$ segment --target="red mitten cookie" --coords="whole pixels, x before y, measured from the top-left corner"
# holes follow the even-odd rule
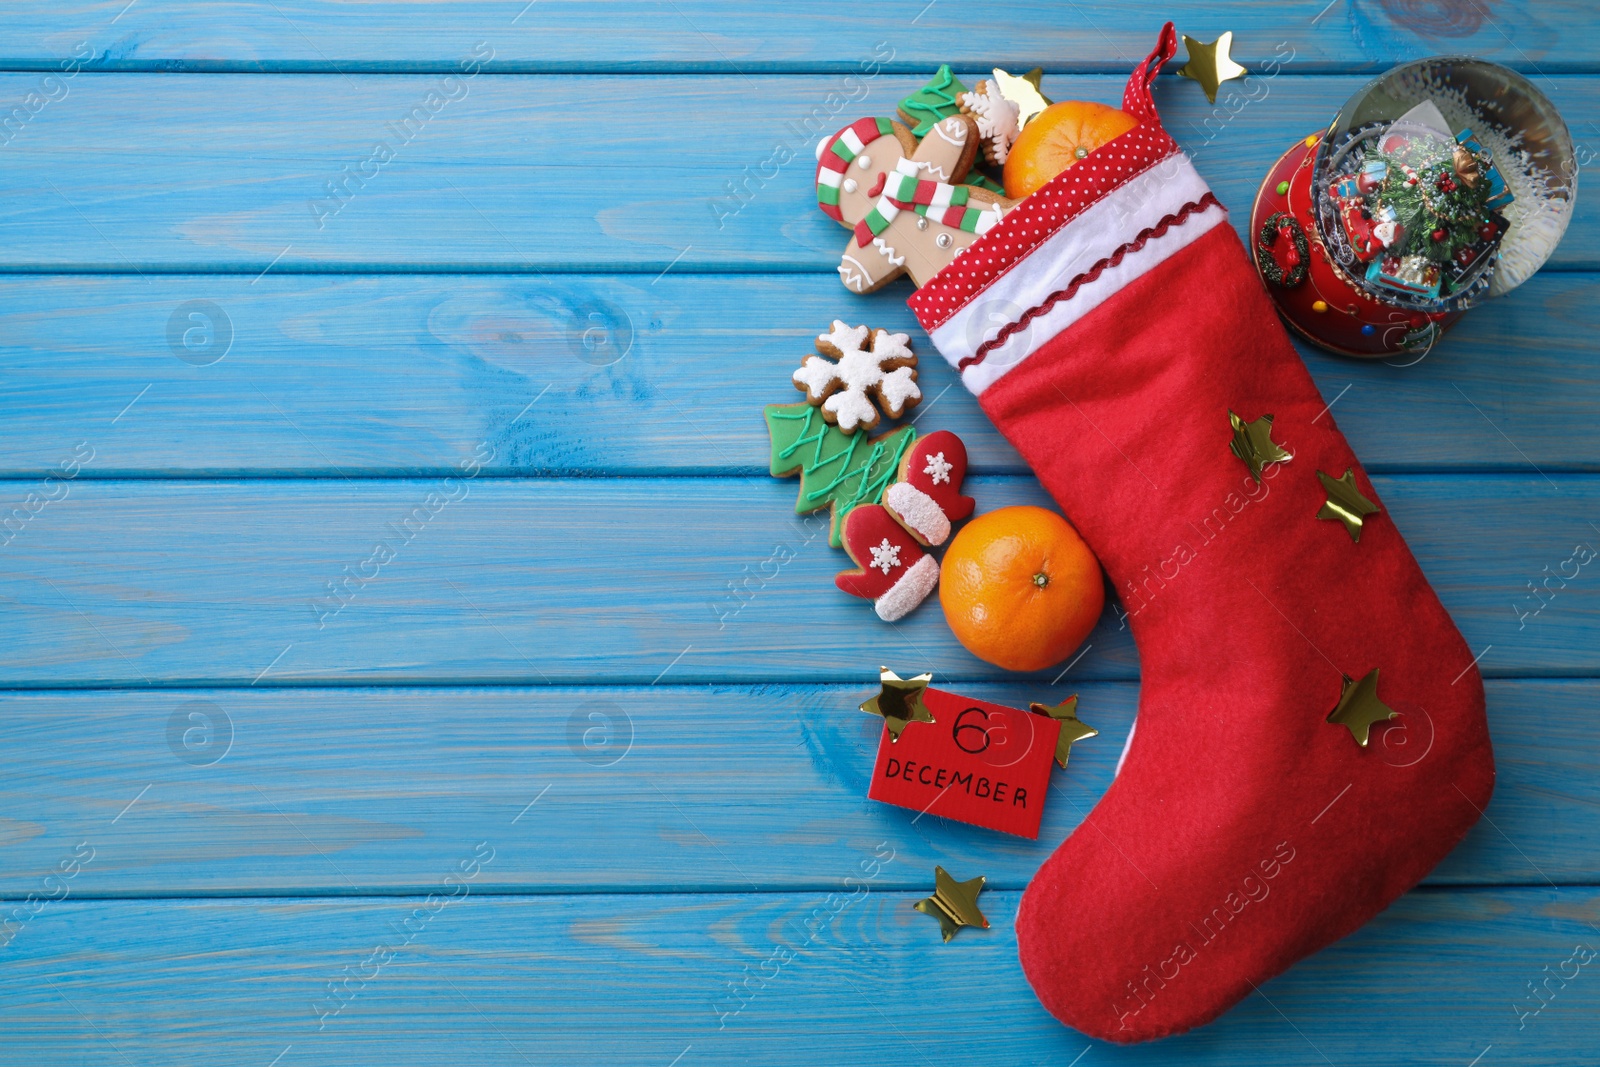
[[[906,616],[929,595],[938,583],[939,566],[882,505],[861,505],[852,510],[846,518],[843,529],[844,548],[858,569],[836,575],[836,585],[846,593],[873,601],[879,618],[892,622]]]
[[[938,431],[916,441],[903,457],[898,480],[887,489],[883,502],[887,510],[923,545],[941,545],[948,539],[953,524],[971,516],[975,506],[974,499],[960,494],[968,463],[964,443],[951,431]]]

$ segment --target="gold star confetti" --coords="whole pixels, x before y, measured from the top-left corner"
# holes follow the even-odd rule
[[[931,682],[933,674],[927,673],[903,680],[886,667],[880,668],[881,692],[860,705],[860,711],[882,716],[888,725],[892,741],[898,741],[901,732],[912,722],[931,723],[935,720],[923,701],[923,693]]]
[[[1252,422],[1245,422],[1230,409],[1228,414],[1233,436],[1230,442],[1230,450],[1247,465],[1256,483],[1261,483],[1263,467],[1269,463],[1282,462],[1292,459],[1292,454],[1283,449],[1271,439],[1274,415],[1267,414]]]
[[[1060,722],[1061,727],[1056,746],[1055,760],[1062,769],[1066,768],[1072,745],[1078,741],[1097,736],[1099,731],[1078,719],[1076,710],[1079,697],[1075,695],[1053,708],[1037,702],[1030,704],[1030,710]]]
[[[1364,748],[1368,745],[1371,725],[1394,718],[1397,712],[1383,703],[1377,696],[1379,669],[1375,668],[1357,682],[1345,675],[1340,699],[1326,721],[1347,727],[1358,744]]]
[[[1353,469],[1348,468],[1340,479],[1333,479],[1319,469],[1316,473],[1327,494],[1327,500],[1315,516],[1322,520],[1335,519],[1342,522],[1354,542],[1359,542],[1366,516],[1381,513],[1378,507],[1362,495],[1355,485]]]
[[[1016,103],[1019,107],[1018,126],[1019,131],[1053,102],[1041,92],[1042,68],[1037,67],[1021,76],[1014,76],[996,67],[992,72],[994,82],[1006,100]]]
[[[1215,104],[1220,83],[1246,75],[1248,71],[1242,66],[1234,62],[1229,55],[1233,35],[1231,31],[1223,33],[1215,42],[1203,43],[1183,34],[1187,62],[1177,73],[1200,83],[1210,103]]]
[[[914,905],[914,909],[939,919],[944,942],[948,943],[960,927],[973,926],[988,929],[990,924],[977,905],[978,895],[983,891],[986,880],[983,876],[964,882],[957,882],[941,867],[935,866],[936,888],[933,896],[919,901]]]

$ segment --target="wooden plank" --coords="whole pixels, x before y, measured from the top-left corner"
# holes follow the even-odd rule
[[[1020,889],[1106,790],[1133,720],[1138,692],[1134,683],[960,685],[963,694],[1016,706],[1077,692],[1083,717],[1102,734],[1075,747],[1068,772],[1058,772],[1036,843],[865,800],[880,725],[855,707],[873,688],[869,670],[858,685],[829,686],[476,689],[264,689],[4,693],[0,700],[7,744],[0,751],[0,896],[23,898],[83,839],[93,838],[97,859],[73,884],[74,897],[426,893],[432,879],[455,863],[462,843],[493,837],[499,853],[475,885],[482,892],[796,891],[824,888],[879,841],[890,841],[902,860],[878,880],[884,889],[917,890],[933,865],[984,871],[992,889]],[[1589,726],[1600,683],[1587,681],[1490,681],[1489,702],[1500,776],[1489,816],[1431,877],[1430,884],[1575,883],[1600,879],[1600,861],[1588,845],[1600,832],[1600,743]],[[1418,729],[1409,736],[1378,733],[1373,758],[1409,762],[1426,757],[1427,740]]]
[[[1151,1],[1050,9],[1020,0],[993,0],[978,17],[955,7],[850,9],[813,2],[786,4],[782,20],[747,4],[688,0],[662,5],[639,1],[608,3],[601,16],[592,5],[563,0],[458,3],[432,0],[351,5],[324,0],[242,0],[222,6],[178,0],[143,0],[137,4],[16,0],[0,16],[0,66],[49,69],[82,41],[90,43],[94,69],[360,71],[448,70],[482,40],[493,43],[496,69],[529,71],[602,70],[740,71],[747,74],[802,70],[848,70],[881,41],[893,49],[893,67],[918,74],[943,62],[973,67],[1124,72],[1149,51],[1160,24],[1175,17],[1180,29],[1209,40],[1226,28],[1236,32],[1235,58],[1249,65],[1269,58],[1279,40],[1290,41],[1308,70],[1382,69],[1394,62],[1439,52],[1478,55],[1536,73],[1597,69],[1593,53],[1572,27],[1583,23],[1590,9],[1571,0],[1497,10],[1470,4],[1454,7],[1357,3],[1262,5],[1236,0],[1206,4],[1202,14]]]
[[[18,277],[0,288],[0,372],[8,386],[7,418],[0,422],[0,475],[41,479],[86,439],[96,453],[81,477],[439,474],[489,444],[488,474],[764,473],[767,441],[760,406],[799,399],[788,379],[818,331],[839,314],[913,335],[926,399],[917,423],[963,434],[978,473],[1027,472],[913,321],[900,289],[853,299],[828,275],[677,276],[659,279],[565,274],[538,281],[519,276],[66,276]],[[1600,374],[1592,343],[1600,329],[1600,275],[1541,274],[1512,296],[1476,311],[1416,367],[1349,361],[1303,348],[1334,414],[1371,470],[1600,471]]]
[[[482,898],[470,894],[425,911],[423,897],[353,900],[73,901],[51,904],[15,936],[0,976],[0,1009],[13,1062],[100,1065],[218,1063],[382,1064],[541,1063],[707,1064],[1066,1063],[1085,1052],[1143,1064],[1270,1065],[1281,1067],[1377,1062],[1460,1067],[1491,1045],[1500,1063],[1565,1066],[1600,1041],[1600,987],[1587,967],[1549,986],[1556,996],[1534,1016],[1528,984],[1573,968],[1574,944],[1594,945],[1600,894],[1592,889],[1495,889],[1413,893],[1347,939],[1294,967],[1200,1032],[1126,1050],[1099,1046],[1054,1022],[1037,1004],[1017,965],[1012,922],[1018,894],[997,891],[981,898],[993,926],[941,946],[935,924],[910,906],[918,895],[844,885],[855,864],[833,874],[835,893]],[[324,1016],[329,982],[339,982],[348,997],[338,1014]],[[456,853],[469,866],[478,842],[468,840]],[[507,831],[484,844],[497,855]]]
[[[846,557],[826,547],[825,524],[793,516],[795,482],[775,479],[350,481],[67,482],[67,495],[16,526],[0,569],[0,684],[13,687],[167,684],[649,683],[668,674],[673,682],[826,682],[855,677],[885,661],[974,681],[1005,677],[958,647],[933,602],[891,628],[831,584]],[[1588,476],[1379,476],[1376,489],[1460,626],[1490,675],[1600,673],[1600,591],[1572,546],[1593,543],[1600,479]],[[1108,610],[1075,677],[1132,679],[1136,671],[1132,643]],[[1016,503],[1049,503],[1033,479],[985,478],[969,482],[981,510]]]
[[[461,270],[684,272],[755,269],[832,272],[849,234],[816,210],[811,160],[818,137],[863,114],[888,113],[921,77],[770,76],[756,83],[739,76],[524,76],[484,74],[447,82],[440,76],[82,74],[60,101],[44,106],[9,136],[0,187],[7,239],[0,251],[0,270],[193,271]],[[1209,106],[1193,83],[1165,78],[1157,91],[1167,124],[1243,226],[1261,174],[1297,139],[1324,126],[1362,77],[1305,77],[1286,72]],[[1579,197],[1570,233],[1552,261],[1562,268],[1600,269],[1600,202]],[[1572,126],[1586,131],[1600,112],[1600,77],[1552,78]],[[1125,77],[1054,76],[1044,86],[1054,97],[1120,101]],[[0,74],[0,100],[25,98],[40,74]]]

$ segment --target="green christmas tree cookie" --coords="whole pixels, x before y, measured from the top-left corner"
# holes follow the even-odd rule
[[[963,184],[996,193],[1000,195],[1005,195],[1003,185],[974,168],[963,180]]]
[[[902,457],[917,435],[914,428],[908,425],[870,439],[865,432],[847,433],[824,421],[817,407],[804,403],[765,406],[764,412],[771,439],[770,473],[777,478],[800,472],[801,483],[795,509],[801,516],[832,506],[829,541],[833,547],[842,547],[841,528],[845,516],[858,505],[879,502],[888,486],[895,480]]]
[[[926,86],[901,101],[898,106],[900,115],[908,124],[913,126],[913,134],[918,138],[925,136],[937,122],[959,112],[958,95],[967,92],[967,88],[954,77],[948,64],[943,64]]]

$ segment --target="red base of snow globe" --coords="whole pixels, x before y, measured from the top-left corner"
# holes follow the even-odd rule
[[[1321,135],[1315,133],[1294,144],[1270,169],[1254,201],[1248,238],[1255,264],[1282,318],[1295,332],[1313,344],[1342,355],[1361,358],[1417,357],[1426,352],[1463,312],[1431,313],[1399,308],[1374,299],[1357,286],[1332,259],[1320,238],[1312,198],[1312,172]],[[1307,247],[1303,272],[1296,269],[1301,259],[1296,247],[1302,243]]]

